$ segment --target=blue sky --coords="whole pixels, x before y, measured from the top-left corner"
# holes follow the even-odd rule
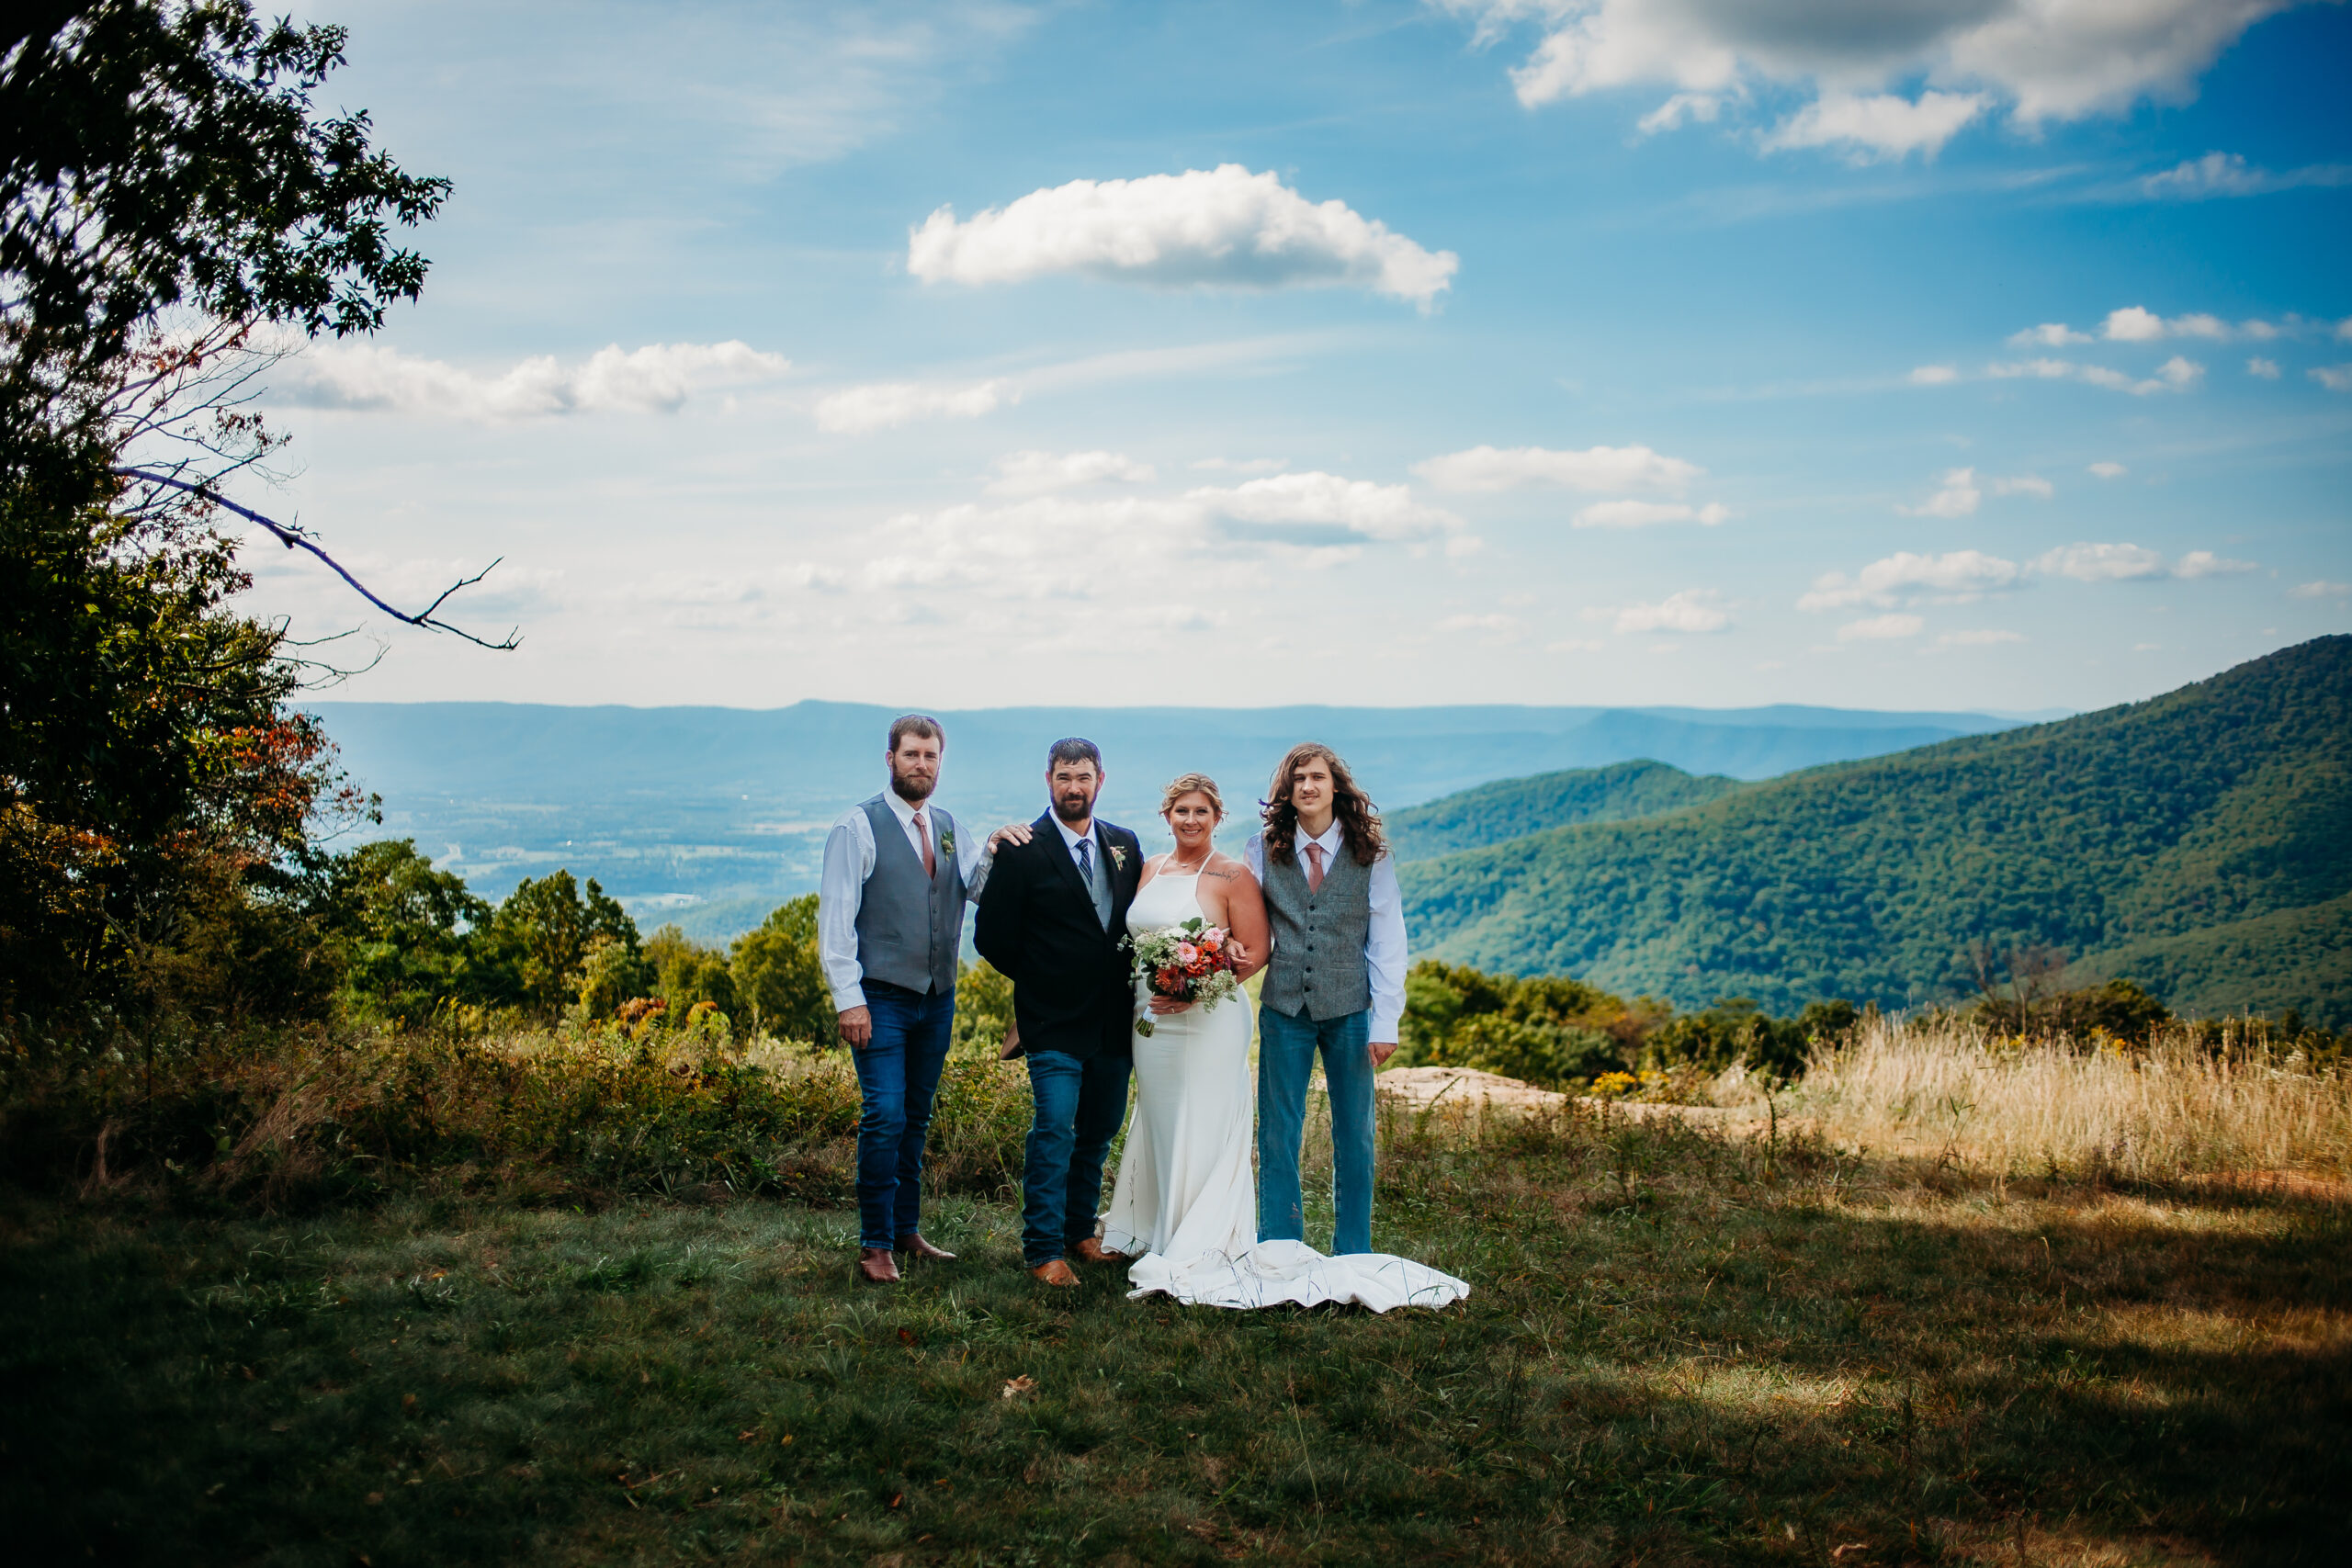
[[[435,263],[424,294],[369,344],[318,347],[276,371],[273,419],[295,437],[283,489],[243,497],[298,515],[399,597],[504,558],[461,615],[526,643],[496,656],[379,622],[290,557],[256,551],[254,604],[312,635],[359,625],[389,652],[337,697],[779,705],[809,696],[952,707],[1015,703],[1815,703],[1883,707],[2083,708],[2146,695],[2352,622],[2352,118],[2342,108],[2352,24],[2346,6],[2255,0],[1600,0],[1340,6],[320,6],[352,39],[328,104],[371,110],[383,145],[457,192],[417,242]]]

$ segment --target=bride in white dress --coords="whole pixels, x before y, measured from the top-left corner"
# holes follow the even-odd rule
[[[1283,1303],[1356,1303],[1378,1312],[1403,1305],[1443,1305],[1468,1294],[1464,1281],[1408,1259],[1375,1253],[1327,1258],[1296,1241],[1258,1242],[1252,1171],[1254,1082],[1249,1060],[1250,1021],[1247,997],[1236,996],[1206,1010],[1155,996],[1137,980],[1137,1015],[1148,1009],[1155,1030],[1131,1038],[1137,1098],[1101,1241],[1106,1251],[1131,1257],[1131,1297],[1163,1292],[1184,1303],[1250,1308]],[[1224,813],[1216,784],[1203,774],[1186,774],[1169,785],[1161,812],[1176,837],[1176,851],[1148,862],[1127,918],[1132,934],[1171,927],[1195,917],[1227,929],[1245,954],[1242,978],[1262,967],[1269,955],[1269,928],[1259,887],[1244,863],[1216,852],[1212,833]]]

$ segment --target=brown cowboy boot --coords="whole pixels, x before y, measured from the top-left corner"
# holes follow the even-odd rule
[[[1093,1265],[1119,1264],[1132,1260],[1131,1255],[1107,1249],[1098,1238],[1089,1237],[1079,1242],[1072,1251],[1082,1262]]]
[[[860,1274],[867,1282],[881,1283],[899,1282],[900,1275],[889,1248],[866,1247],[862,1249],[857,1267]]]
[[[956,1255],[934,1245],[917,1233],[910,1232],[901,1235],[897,1240],[896,1250],[920,1258],[940,1261],[953,1260]]]
[[[1076,1288],[1080,1283],[1078,1277],[1065,1260],[1057,1258],[1030,1269],[1032,1275],[1046,1285],[1066,1288]]]

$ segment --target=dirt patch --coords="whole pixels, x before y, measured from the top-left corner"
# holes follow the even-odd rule
[[[1571,1097],[1482,1070],[1438,1066],[1396,1068],[1378,1074],[1374,1080],[1377,1091],[1415,1111],[1442,1103],[1507,1108],[1558,1108],[1567,1103]]]

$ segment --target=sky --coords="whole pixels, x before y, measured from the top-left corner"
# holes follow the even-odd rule
[[[1366,0],[1354,4],[397,5],[334,0],[297,14],[350,28],[322,107],[369,112],[379,142],[407,168],[455,182],[443,215],[413,235],[433,270],[372,340],[315,344],[272,372],[269,417],[291,439],[276,485],[248,480],[237,499],[309,527],[389,599],[420,605],[453,579],[500,563],[443,614],[521,648],[495,654],[379,617],[303,558],[255,544],[248,604],[355,666],[334,698],[775,706],[811,697],[943,708],[1024,704],[1770,704],[2040,712],[2136,700],[2352,623],[2351,10],[2277,0]]]

